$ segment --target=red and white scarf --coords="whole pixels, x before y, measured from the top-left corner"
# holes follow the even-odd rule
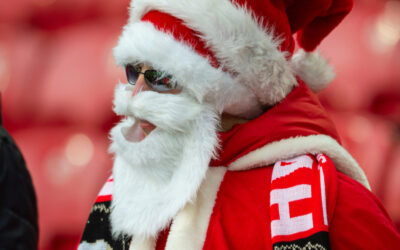
[[[312,155],[304,155],[289,160],[276,162],[274,166],[271,181],[270,201],[271,227],[271,236],[273,249],[329,249],[327,199],[327,195],[334,194],[333,190],[336,185],[326,185],[331,181],[327,178],[329,169],[328,164],[332,164],[327,156],[319,154],[316,161]]]

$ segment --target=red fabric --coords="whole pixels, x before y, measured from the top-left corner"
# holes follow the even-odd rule
[[[221,184],[210,221],[203,250],[225,249],[227,250],[238,249],[264,249],[271,244],[269,218],[270,216],[268,200],[272,170],[272,167],[265,167],[239,172],[227,172]]]
[[[263,26],[267,28],[273,27],[274,34],[278,37],[282,38],[282,42],[280,46],[280,50],[290,52],[288,53],[292,54],[295,46],[289,21],[286,12],[285,8],[286,8],[284,1],[280,0],[279,1],[251,0],[231,0],[232,2],[237,4],[241,6],[245,6],[254,13],[255,17],[260,21],[261,21]]]
[[[277,218],[277,208],[265,209],[269,203],[270,180],[272,173],[272,165],[267,167],[237,172],[227,172],[221,185],[210,222],[204,249],[266,249],[271,243],[270,218]],[[360,184],[341,173],[337,173],[332,161],[325,156],[325,174],[329,235],[332,249],[396,249],[400,244],[400,235],[381,204],[374,195]],[[231,131],[220,134],[222,149],[219,160],[212,161],[215,166],[228,164],[239,157],[270,142],[291,136],[323,133],[338,139],[335,128],[315,97],[304,84],[300,83],[299,87],[293,90],[285,100],[258,118],[245,124],[235,126]],[[293,214],[305,212],[298,210]],[[318,158],[319,165],[323,158]],[[264,223],[260,223],[266,219],[269,219]]]
[[[155,249],[156,250],[161,250],[165,249],[166,244],[168,237],[170,229],[170,227],[167,227],[167,228],[160,232],[157,239],[157,243]]]
[[[342,20],[352,9],[353,0],[310,0],[297,1],[291,0],[268,1],[260,0],[231,0],[234,5],[246,7],[254,16],[266,30],[272,30],[275,36],[282,38],[279,50],[289,52],[290,56],[293,52],[295,45],[293,37],[294,33],[298,32],[298,45],[308,51],[314,50],[320,43]],[[213,54],[207,47],[197,32],[185,26],[180,19],[159,11],[153,10],[145,14],[142,20],[151,22],[160,30],[166,31],[172,34],[176,40],[185,42],[192,45],[195,50],[204,57],[208,58],[213,66],[218,66],[218,63]]]
[[[303,13],[302,12],[303,16],[295,18],[293,18],[292,23],[296,23],[303,18],[308,15],[313,17],[312,21],[306,24],[298,33],[297,39],[298,39],[299,46],[303,48],[307,51],[313,51],[328,34],[336,27],[351,10],[353,5],[353,0],[327,0],[323,1],[315,0],[312,2],[330,3],[322,8],[311,13]],[[303,3],[303,6],[307,6],[308,4]],[[330,7],[327,10],[326,7]]]
[[[241,249],[268,249],[271,244],[270,219],[273,215],[268,208],[269,201],[270,183],[273,167],[269,166],[245,171],[227,172],[221,184],[210,222],[203,250],[224,249],[228,250]],[[330,159],[326,157],[327,161],[325,165],[327,208],[331,249],[397,249],[400,244],[400,236],[380,202],[376,199],[374,195],[360,184],[341,173],[337,173]],[[313,156],[315,163],[317,159]],[[319,170],[314,169],[314,173]]]
[[[313,51],[320,43],[342,20],[352,9],[353,1],[349,0],[283,0],[279,1],[247,0],[230,0],[242,6],[245,6],[253,12],[258,19],[262,21],[264,27],[274,27],[275,34],[283,39],[280,49],[292,53],[294,48],[294,43],[292,35],[298,31],[298,38],[299,46],[303,48],[307,51]]]
[[[177,41],[181,41],[191,46],[198,53],[209,60],[210,64],[215,67],[218,67],[218,63],[213,54],[206,46],[203,40],[199,38],[199,34],[195,31],[189,28],[183,24],[182,20],[163,12],[153,10],[148,12],[142,17],[142,21],[146,21],[150,22],[159,30],[168,33],[172,34]]]
[[[280,103],[276,105],[259,117],[244,124],[236,125],[227,132],[221,132],[219,135],[222,151],[219,152],[219,158],[210,163],[211,166],[220,166],[227,165],[237,159],[246,154],[271,142],[298,136],[304,136],[320,134],[328,135],[340,142],[335,126],[317,98],[302,81],[299,81],[299,85]],[[236,145],[242,145],[240,148]]]
[[[324,173],[327,178],[325,178],[325,186],[327,187],[325,191],[327,199],[327,213],[329,230],[331,230],[331,222],[333,219],[335,213],[336,199],[337,201],[338,191],[338,180],[337,182],[338,176],[337,178],[338,173],[333,163],[330,158],[325,155],[318,155],[317,158],[318,164],[323,165],[324,169]],[[357,182],[360,187],[362,185],[361,184]]]
[[[287,175],[272,179],[270,193],[277,191],[283,191],[291,188],[295,188],[301,186],[307,186],[311,187],[310,198],[305,198],[297,194],[297,199],[288,203],[290,212],[286,215],[290,218],[298,216],[303,216],[308,214],[312,214],[312,227],[309,229],[299,228],[298,232],[285,235],[282,234],[274,236],[274,230],[271,229],[272,233],[272,243],[292,241],[308,237],[316,233],[323,231],[328,232],[327,215],[325,222],[323,208],[326,204],[326,199],[323,201],[321,193],[328,189],[335,188],[335,186],[326,186],[326,180],[329,184],[335,181],[336,175],[331,175],[330,172],[331,165],[326,165],[326,159],[323,163],[322,160],[317,161],[315,157],[311,155],[307,155],[303,156],[297,157],[289,162],[276,163],[280,165],[275,165],[273,172],[278,170],[276,168],[287,168],[295,165],[297,169]],[[279,221],[282,214],[276,213],[279,204],[274,203],[274,205],[270,205],[271,213],[270,221],[274,220]],[[318,157],[325,159],[326,155],[321,155]],[[290,227],[296,227],[296,225],[289,224]],[[330,190],[329,189],[329,194],[335,193]],[[321,184],[321,178],[325,180]],[[332,199],[333,197],[329,196],[328,199]],[[323,189],[322,191],[321,185],[323,185]],[[275,211],[273,216],[272,211]]]
[[[104,196],[97,196],[97,197],[95,201],[95,203],[103,202],[107,201],[111,201],[112,199],[112,195],[108,195]]]
[[[338,191],[334,214],[330,229],[330,236],[332,249],[399,249],[400,245],[400,235],[381,203],[372,193],[357,182],[348,177],[342,173],[338,173]]]

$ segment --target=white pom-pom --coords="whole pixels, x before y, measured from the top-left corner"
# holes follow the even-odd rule
[[[321,54],[317,52],[306,52],[301,49],[293,55],[292,60],[292,66],[294,71],[310,88],[314,92],[318,92],[325,88],[330,82],[334,79],[335,75],[333,67],[329,65],[327,60]]]

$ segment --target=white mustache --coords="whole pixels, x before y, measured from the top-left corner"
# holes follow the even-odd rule
[[[204,108],[204,104],[200,104],[189,96],[183,93],[177,94],[163,94],[152,91],[142,91],[132,98],[131,91],[126,90],[127,85],[119,84],[115,90],[113,111],[118,115],[132,116],[139,119],[148,121],[156,126],[157,128],[165,130],[173,130],[181,132],[184,132],[190,124]]]
[[[131,91],[128,91],[128,90],[130,86],[126,84],[119,83],[116,87],[114,93],[113,106],[113,110],[116,114],[120,116],[127,115],[129,102],[132,100]]]

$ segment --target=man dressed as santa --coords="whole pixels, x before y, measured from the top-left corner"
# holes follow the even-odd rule
[[[111,130],[111,152],[115,155],[113,174],[102,189],[91,212],[78,249],[184,249],[394,249],[400,246],[400,236],[380,203],[369,190],[369,185],[364,173],[352,156],[342,147],[335,127],[322,107],[314,93],[326,86],[333,78],[332,70],[314,50],[327,34],[339,24],[352,7],[352,0],[206,0],[198,1],[176,0],[132,0],[130,17],[114,51],[116,61],[125,69],[128,83],[121,83],[115,88],[114,111],[124,119]],[[293,55],[296,41],[301,49]]]

